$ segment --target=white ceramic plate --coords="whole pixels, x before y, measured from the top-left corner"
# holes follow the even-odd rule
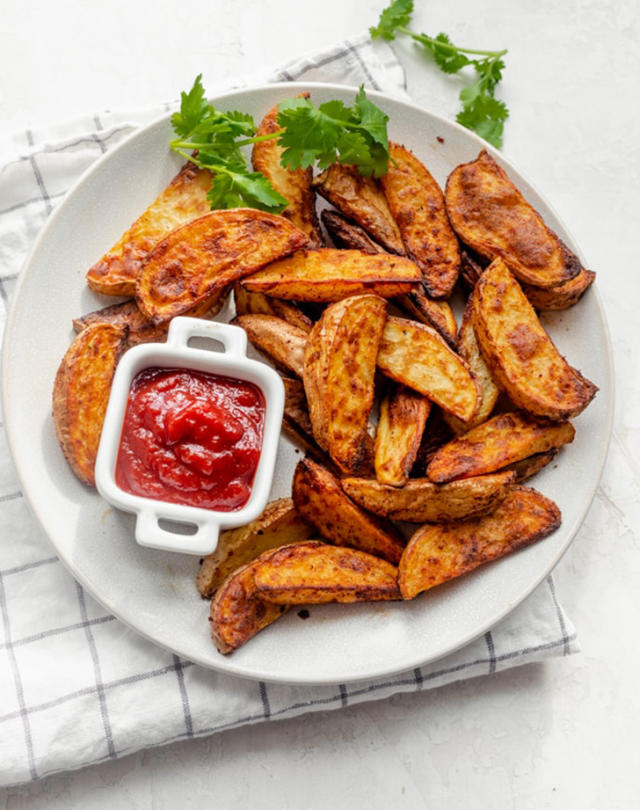
[[[563,515],[562,528],[544,541],[426,594],[409,603],[311,607],[310,618],[303,622],[294,610],[229,657],[220,656],[209,638],[208,603],[200,599],[194,583],[198,559],[142,548],[134,542],[133,517],[113,509],[96,494],[78,482],[66,464],[56,440],[51,415],[51,393],[56,369],[72,338],[71,319],[107,303],[88,290],[83,275],[166,185],[180,165],[167,146],[170,128],[167,117],[132,136],[96,163],[55,211],[29,256],[16,292],[5,335],[3,366],[4,409],[10,445],[25,494],[61,559],[85,588],[123,621],[153,641],[197,663],[240,676],[283,682],[336,683],[387,675],[430,662],[458,648],[488,630],[524,599],[556,564],[577,531],[594,494],[606,456],[612,416],[612,361],[607,329],[597,292],[591,289],[576,308],[544,317],[545,324],[567,359],[601,388],[594,402],[575,422],[577,433],[574,443],[563,450],[556,462],[536,477],[535,486],[558,503]],[[468,131],[413,106],[371,92],[371,97],[390,115],[389,136],[415,151],[441,184],[457,164],[473,159],[485,144]],[[316,104],[334,97],[352,101],[354,90],[338,86],[284,84],[231,93],[214,101],[219,107],[241,109],[259,119],[275,102],[309,88]],[[500,155],[495,155],[550,226],[578,253],[576,245],[546,201]],[[292,446],[282,439],[271,497],[287,495],[297,455]]]

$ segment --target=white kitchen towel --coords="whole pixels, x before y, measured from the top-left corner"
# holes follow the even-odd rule
[[[15,784],[129,754],[140,749],[261,721],[293,717],[306,712],[338,708],[403,692],[433,688],[463,678],[494,673],[509,667],[578,651],[575,631],[558,602],[550,576],[517,608],[490,632],[459,651],[430,665],[380,680],[328,686],[297,686],[248,681],[204,669],[154,646],[111,616],[76,583],[56,557],[54,549],[31,516],[16,479],[3,431],[0,430],[0,771],[0,785]],[[93,161],[141,125],[173,106],[168,104],[156,109],[93,115],[60,127],[35,128],[0,141],[0,327],[4,326],[12,292],[27,251],[54,206]],[[241,84],[283,80],[328,81],[369,86],[405,98],[404,72],[389,46],[363,37],[341,43],[330,51],[300,60],[270,74],[252,77]]]

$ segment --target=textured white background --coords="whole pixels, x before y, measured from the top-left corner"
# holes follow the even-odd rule
[[[638,630],[640,583],[640,363],[637,345],[638,274],[637,259],[640,171],[640,3],[636,0],[487,0],[482,4],[469,0],[416,2],[414,28],[432,33],[445,29],[455,41],[474,47],[510,48],[501,94],[511,109],[503,150],[557,208],[594,270],[609,318],[617,367],[616,426],[602,485],[580,533],[556,571],[556,585],[563,604],[577,626],[583,654],[411,696],[231,732],[154,751],[0,793],[0,808],[111,808],[196,808],[205,804],[286,810],[362,807],[376,808],[586,808],[618,810],[639,807],[638,728],[640,719]],[[174,98],[201,70],[210,83],[236,78],[265,64],[275,65],[361,31],[374,22],[385,0],[266,0],[150,1],[33,0],[4,4],[0,21],[0,126],[2,133],[93,111],[139,107]],[[415,100],[438,113],[455,116],[460,79],[442,76],[406,42],[396,48],[408,70],[409,91]]]

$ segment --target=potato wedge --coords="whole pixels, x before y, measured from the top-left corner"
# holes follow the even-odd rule
[[[534,418],[522,412],[511,412],[497,415],[440,448],[431,459],[426,470],[427,478],[436,483],[443,483],[457,479],[476,476],[496,471],[530,456],[557,448],[573,441],[576,431],[570,422],[551,422]]]
[[[313,188],[345,216],[353,220],[388,251],[400,255],[404,254],[405,250],[400,232],[390,210],[379,181],[373,178],[361,176],[356,167],[334,163],[313,180]]]
[[[405,486],[415,462],[431,407],[431,403],[423,396],[403,386],[392,386],[381,399],[375,442],[375,471],[377,480],[381,483],[398,487]]]
[[[504,467],[502,471],[513,471],[516,475],[515,483],[521,484],[528,480],[553,461],[559,451],[558,447],[545,452],[538,453]]]
[[[338,304],[340,314],[334,338],[328,348],[327,373],[325,392],[327,402],[329,454],[338,467],[345,472],[356,473],[367,459],[368,422],[374,398],[376,363],[380,342],[386,321],[386,300],[373,295],[352,296]]]
[[[503,261],[497,258],[483,273],[474,290],[472,308],[472,321],[479,347],[495,381],[505,391],[516,406],[535,415],[555,420],[565,420],[579,414],[595,396],[598,388],[569,365],[560,354],[540,322],[533,308]]]
[[[505,495],[515,478],[515,472],[502,472],[493,474],[458,480],[447,484],[437,485],[425,478],[411,479],[401,488],[384,485],[373,479],[355,478],[344,478],[341,483],[344,490],[354,501],[365,509],[380,516],[412,523],[437,522],[456,520],[491,511]]]
[[[453,350],[457,350],[458,329],[453,311],[447,301],[437,301],[430,298],[421,285],[409,293],[394,299],[395,303],[415,320],[435,329]]]
[[[283,545],[305,541],[315,536],[315,531],[310,524],[305,522],[296,511],[291,498],[282,498],[268,503],[260,517],[246,525],[221,532],[216,550],[202,560],[197,574],[196,583],[199,592],[203,598],[210,598],[213,594],[233,572],[260,556],[263,552]]]
[[[502,258],[520,281],[540,287],[552,287],[567,281],[577,275],[582,268],[579,260],[546,225],[534,208],[528,203],[500,166],[486,151],[482,151],[476,160],[459,166],[450,174],[446,184],[445,197],[447,211],[452,227],[462,242],[487,259]]]
[[[308,333],[313,325],[311,319],[306,315],[293,303],[269,297],[260,293],[252,293],[245,289],[240,283],[235,283],[234,288],[234,296],[236,315],[247,315],[256,314],[271,315],[284,320]]]
[[[347,603],[398,599],[397,569],[386,561],[355,549],[329,545],[319,542],[310,541],[279,548],[255,568],[254,577],[257,592],[261,599],[279,604],[318,604],[336,602]]]
[[[329,447],[329,411],[326,393],[326,384],[329,367],[330,350],[337,333],[337,329],[346,305],[343,300],[326,309],[321,317],[314,326],[307,340],[305,348],[303,374],[303,382],[314,436],[318,444],[323,450],[328,451]]]
[[[76,476],[89,486],[95,486],[94,468],[113,377],[117,363],[125,348],[127,336],[127,327],[100,322],[88,326],[76,337],[65,354],[59,366],[54,383],[52,408],[56,434],[65,457]]]
[[[541,288],[523,284],[523,291],[535,309],[540,310],[557,311],[567,309],[575,305],[595,280],[595,272],[583,268],[576,276],[568,281],[550,288]]]
[[[285,390],[285,400],[282,424],[282,430],[287,436],[298,448],[324,466],[337,470],[328,454],[320,448],[314,437],[302,380],[282,377]]]
[[[157,325],[191,309],[211,297],[221,288],[296,250],[306,244],[308,238],[284,218],[254,209],[229,209],[213,211],[174,230],[154,247],[139,275],[136,284],[136,300],[142,313]]]
[[[274,360],[276,364],[288,370],[301,377],[303,372],[304,355],[307,338],[307,333],[301,329],[280,318],[270,315],[257,315],[242,315],[236,317],[230,322],[244,329],[249,339],[254,346]]]
[[[533,489],[517,486],[511,489],[502,501],[490,515],[454,523],[422,527],[415,532],[406,548],[399,567],[399,584],[404,599],[411,599],[423,591],[469,572],[482,564],[495,560],[511,552],[537,542],[550,534],[560,526],[561,518],[559,509],[552,501]]]
[[[380,181],[391,213],[399,228],[406,253],[421,269],[426,290],[432,298],[447,298],[452,292],[460,271],[460,252],[458,240],[450,225],[446,212],[443,193],[436,181],[418,158],[402,145],[391,142],[389,146],[390,158],[388,170]]]
[[[379,369],[386,375],[400,383],[419,392],[463,421],[471,420],[477,409],[479,401],[479,388],[466,363],[449,348],[438,332],[426,325],[395,317],[389,317],[384,330],[377,361]]]
[[[348,296],[369,292],[387,298],[408,292],[415,288],[420,280],[420,270],[415,264],[406,258],[385,253],[373,255],[354,250],[340,250],[328,248],[316,250],[300,250],[289,258],[274,262],[264,269],[243,280],[242,284],[248,291],[264,293],[273,297],[312,302],[332,302],[339,301]]]
[[[307,457],[298,463],[293,477],[292,496],[298,514],[314,527],[321,536],[335,545],[355,548],[396,564],[399,560],[406,542],[392,524],[365,512],[346,495],[336,477],[326,468]]]
[[[282,166],[280,160],[283,150],[275,139],[254,143],[252,151],[252,162],[254,170],[261,173],[268,178],[275,190],[288,200],[289,204],[281,214],[291,221],[295,227],[307,235],[310,246],[321,247],[323,243],[316,212],[315,194],[311,187],[313,172],[311,168],[290,170]],[[256,134],[260,136],[274,133],[281,129],[277,122],[278,108],[276,104],[262,119]],[[309,93],[301,93],[303,97],[309,97]]]
[[[470,297],[465,308],[458,335],[458,352],[468,365],[479,386],[480,400],[476,413],[470,421],[466,423],[449,414],[445,414],[445,419],[456,434],[460,434],[486,421],[496,405],[500,392],[494,381],[490,370],[484,360],[477,343],[472,321],[472,298]]]
[[[461,250],[461,264],[460,277],[469,289],[473,289],[479,278],[484,268],[487,264],[487,260],[483,259],[473,252],[467,247]]]
[[[156,325],[142,314],[134,300],[128,300],[92,312],[73,320],[74,330],[78,333],[91,324],[96,323],[110,323],[116,325],[126,326],[128,331],[126,344],[127,348],[146,342],[161,342],[166,339],[169,323]],[[219,312],[225,300],[228,289],[221,288],[213,297],[192,310],[183,314],[186,316],[211,319]]]
[[[255,572],[260,565],[279,549],[267,550],[259,557],[233,572],[217,590],[211,602],[209,622],[212,638],[219,652],[223,654],[229,654],[241,646],[263,629],[281,617],[289,609],[284,605],[276,605],[263,601],[256,589],[254,578]]]
[[[212,174],[187,162],[168,186],[98,262],[89,269],[86,276],[89,286],[98,293],[120,296],[134,296],[136,291],[136,280],[142,266],[156,244],[176,228],[207,213],[211,208],[206,196],[212,181]]]
[[[321,213],[321,218],[324,225],[335,246],[340,249],[355,249],[371,255],[387,252],[370,237],[363,228],[353,223],[337,212],[329,209],[324,209]]]

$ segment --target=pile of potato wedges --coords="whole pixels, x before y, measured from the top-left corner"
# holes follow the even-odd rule
[[[546,224],[488,152],[452,170],[443,191],[419,159],[402,145],[391,143],[389,170],[380,180],[360,176],[353,167],[335,164],[314,177],[311,169],[290,171],[280,166],[280,148],[274,140],[254,144],[253,163],[291,203],[281,217],[248,208],[209,212],[206,193],[212,177],[188,164],[112,248],[86,274],[95,293],[126,298],[73,321],[77,335],[61,363],[54,386],[53,413],[60,445],[75,474],[93,486],[93,468],[113,372],[122,353],[137,342],[162,340],[174,316],[214,317],[233,291],[236,324],[244,328],[252,344],[282,373],[286,396],[283,431],[305,454],[294,471],[290,496],[271,502],[256,522],[222,533],[216,552],[200,562],[196,587],[211,603],[211,634],[221,654],[232,652],[295,605],[406,599],[547,536],[561,525],[560,509],[548,498],[523,483],[552,461],[576,433],[571,422],[594,398],[598,388],[565,360],[540,321],[539,311],[573,307],[595,278]],[[458,325],[452,305],[454,295],[467,301]],[[264,117],[259,132],[273,131],[276,108]]]

